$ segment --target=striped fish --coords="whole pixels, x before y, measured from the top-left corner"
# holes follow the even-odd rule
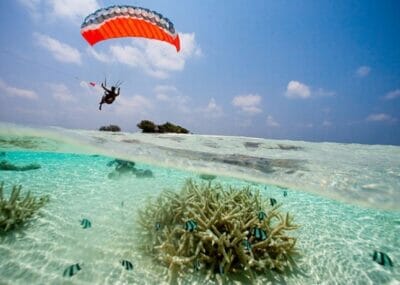
[[[126,260],[122,260],[121,263],[123,267],[127,270],[133,270],[133,265],[130,261]]]
[[[385,253],[376,251],[374,251],[373,256],[373,260],[379,264],[384,266],[388,265],[392,267],[393,267],[393,263],[389,256]]]
[[[252,249],[250,242],[246,239],[244,240],[243,240],[242,244],[245,250],[245,251],[250,252]]]
[[[252,230],[252,234],[257,240],[261,240],[262,241],[266,239],[267,237],[266,231],[262,229],[258,228],[253,228]]]
[[[270,198],[270,202],[271,206],[273,206],[277,203],[276,199],[272,198]]]
[[[265,219],[267,215],[266,214],[264,211],[260,211],[258,214],[258,219],[261,221]]]
[[[74,264],[68,267],[64,270],[63,275],[65,277],[71,277],[81,270],[81,268],[79,264],[80,263],[75,263],[77,264]]]
[[[195,271],[199,271],[201,267],[201,265],[200,261],[197,257],[193,262],[193,268]]]
[[[283,193],[283,196],[286,197],[287,196],[287,192],[286,189]]]
[[[197,223],[193,220],[188,220],[185,224],[185,230],[191,232],[193,232],[197,227]]]
[[[158,221],[155,225],[155,230],[158,231],[161,229],[161,225]]]
[[[88,219],[84,218],[85,219],[81,220],[81,223],[80,223],[83,229],[86,229],[91,227],[91,223]]]

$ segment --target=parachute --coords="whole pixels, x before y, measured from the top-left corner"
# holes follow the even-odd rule
[[[87,16],[81,26],[81,34],[90,45],[93,45],[101,41],[114,38],[127,37],[141,37],[150,39],[154,39],[166,42],[174,46],[179,53],[180,47],[180,41],[179,36],[175,31],[173,23],[167,18],[156,12],[145,8],[130,6],[112,6],[107,8],[102,8]]]

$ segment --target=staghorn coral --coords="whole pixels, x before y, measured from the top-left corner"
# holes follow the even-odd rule
[[[13,186],[13,187],[9,200],[5,199],[3,194],[4,182],[0,183],[0,233],[1,231],[5,232],[23,223],[35,214],[39,208],[41,208],[44,204],[48,202],[49,198],[48,196],[43,196],[38,199],[31,196],[29,191],[24,198],[20,194],[22,186]]]
[[[281,204],[270,207],[267,200],[262,198],[258,191],[253,191],[248,187],[241,189],[230,188],[225,190],[220,184],[211,185],[211,183],[197,184],[189,179],[179,193],[164,190],[155,201],[151,201],[139,212],[138,221],[144,235],[142,249],[169,268],[168,272],[169,282],[175,282],[179,276],[184,278],[184,273],[191,269],[204,271],[209,278],[215,277],[220,284],[236,272],[249,281],[255,279],[255,274],[264,273],[273,270],[281,272],[293,269],[293,261],[291,257],[295,252],[296,238],[286,235],[286,231],[293,230],[299,226],[292,224],[292,218],[288,213],[284,215],[277,211]]]

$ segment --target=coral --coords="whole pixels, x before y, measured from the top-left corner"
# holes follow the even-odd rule
[[[200,174],[199,177],[204,180],[208,181],[212,181],[212,180],[216,179],[217,176],[216,175],[208,174],[207,174],[203,173],[205,174]]]
[[[169,282],[175,282],[189,270],[200,270],[205,272],[209,278],[215,277],[219,283],[237,273],[249,281],[253,280],[256,274],[262,274],[272,270],[280,272],[287,270],[293,270],[293,261],[292,257],[295,252],[296,238],[288,236],[286,232],[297,228],[289,214],[283,215],[278,210],[281,204],[271,207],[268,200],[263,198],[258,191],[253,191],[248,187],[241,189],[231,188],[225,189],[219,184],[203,183],[199,185],[189,179],[180,192],[165,191],[161,193],[157,199],[150,201],[143,209],[139,210],[138,221],[143,235],[141,248],[170,269],[168,271]]]
[[[22,166],[18,166],[11,163],[5,160],[1,160],[3,161],[0,161],[0,171],[22,171],[35,170],[40,168],[42,167],[38,164],[35,164],[35,163]]]
[[[106,165],[109,166],[114,166],[115,164],[115,170],[108,174],[108,177],[111,179],[118,178],[124,176],[128,174],[135,174],[137,178],[152,178],[153,174],[151,170],[145,169],[147,170],[141,169],[139,169],[135,168],[135,162],[118,159],[116,159],[111,161]]]
[[[13,188],[9,200],[5,199],[3,195],[4,181],[0,185],[0,233],[1,231],[5,232],[22,224],[34,215],[43,205],[49,201],[49,196],[43,196],[38,199],[31,196],[29,191],[24,198],[20,194],[22,186],[13,186]]]

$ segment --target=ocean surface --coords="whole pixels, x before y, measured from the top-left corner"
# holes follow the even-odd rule
[[[166,282],[165,273],[167,269],[137,249],[143,239],[136,224],[137,212],[149,197],[155,197],[164,189],[179,191],[188,178],[201,182],[199,174],[212,174],[218,177],[212,182],[240,187],[247,186],[260,191],[265,198],[273,198],[282,204],[281,211],[290,213],[301,227],[290,234],[297,237],[297,248],[300,253],[296,258],[297,269],[294,275],[275,274],[257,277],[255,284],[400,284],[400,146],[301,142],[240,137],[164,134],[115,133],[81,130],[70,130],[52,127],[41,129],[1,123],[0,128],[0,161],[5,160],[16,165],[40,164],[40,168],[26,171],[0,171],[0,182],[4,181],[4,193],[7,198],[13,185],[22,185],[22,192],[30,191],[34,195],[49,195],[50,200],[28,224],[19,229],[0,235],[0,284],[160,284]],[[134,161],[138,169],[152,171],[153,177],[128,176],[121,179],[111,179],[109,175],[114,169],[108,164],[116,158]],[[393,262],[393,266],[383,266],[372,260],[373,251],[385,252]],[[213,284],[215,280],[207,280],[199,273],[188,275],[183,284]],[[82,270],[72,277],[63,277],[64,269],[75,263],[82,264]],[[120,260],[130,260],[134,266],[132,271],[125,270]],[[79,222],[83,219],[91,220],[91,227],[84,230]]]

